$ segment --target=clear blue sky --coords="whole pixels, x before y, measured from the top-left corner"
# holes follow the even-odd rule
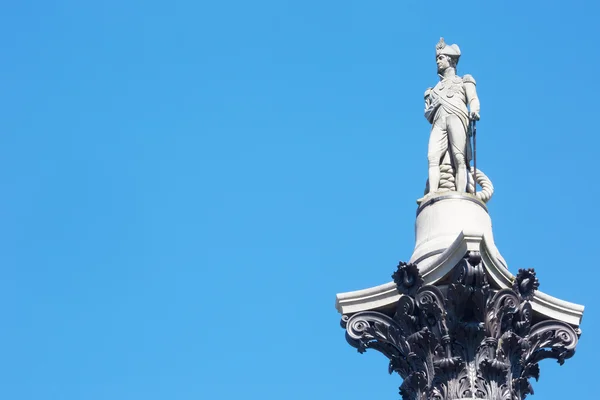
[[[478,164],[495,183],[496,193],[489,205],[497,244],[512,270],[536,267],[543,292],[587,306],[578,354],[561,368],[552,361],[544,361],[534,400],[596,397],[598,316],[597,277],[600,136],[597,121],[599,106],[598,1],[526,1],[462,2],[402,0],[371,1],[81,1],[6,1],[1,8],[0,130],[0,318],[0,398],[14,400],[303,399],[398,399],[399,376],[387,376],[387,361],[377,353],[361,355],[347,345],[334,306],[335,294],[388,282],[398,260],[407,260],[412,252],[415,199],[421,196],[426,178],[428,125],[422,114],[423,89],[436,83],[434,47],[440,36],[462,47],[459,74],[470,73],[477,79],[482,109],[478,132]]]

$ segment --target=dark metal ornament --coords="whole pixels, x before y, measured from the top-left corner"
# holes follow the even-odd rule
[[[511,289],[494,290],[490,288],[480,254],[469,251],[455,267],[448,282],[441,286],[426,285],[415,264],[400,263],[393,277],[400,295],[394,314],[377,311],[366,311],[342,316],[342,325],[346,330],[347,341],[361,353],[372,348],[389,358],[389,373],[396,372],[404,379],[399,391],[404,400],[451,400],[460,399],[521,400],[534,392],[528,378],[539,378],[539,361],[553,357],[560,363],[573,356],[580,332],[562,321],[546,320],[532,325],[532,308],[530,302],[539,285],[534,269],[520,270]]]

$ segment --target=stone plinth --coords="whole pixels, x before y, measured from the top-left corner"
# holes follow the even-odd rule
[[[452,245],[460,234],[485,237],[488,248],[505,268],[506,264],[498,251],[494,242],[492,230],[492,223],[485,203],[470,194],[450,191],[446,191],[428,197],[422,202],[417,210],[417,215],[415,225],[415,247],[409,262],[417,264],[421,270],[427,270],[445,250]]]

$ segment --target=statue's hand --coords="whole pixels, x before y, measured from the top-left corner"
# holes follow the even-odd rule
[[[480,116],[478,112],[473,111],[469,113],[469,118],[474,121],[476,121],[480,120]]]

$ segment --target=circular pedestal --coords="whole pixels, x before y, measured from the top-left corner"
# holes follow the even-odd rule
[[[415,233],[416,241],[414,251],[410,261],[418,264],[427,259],[442,253],[454,242],[461,233],[484,235],[489,245],[495,247],[493,240],[491,219],[487,211],[486,205],[474,196],[464,193],[447,191],[435,194],[426,198],[418,208],[415,226]]]

